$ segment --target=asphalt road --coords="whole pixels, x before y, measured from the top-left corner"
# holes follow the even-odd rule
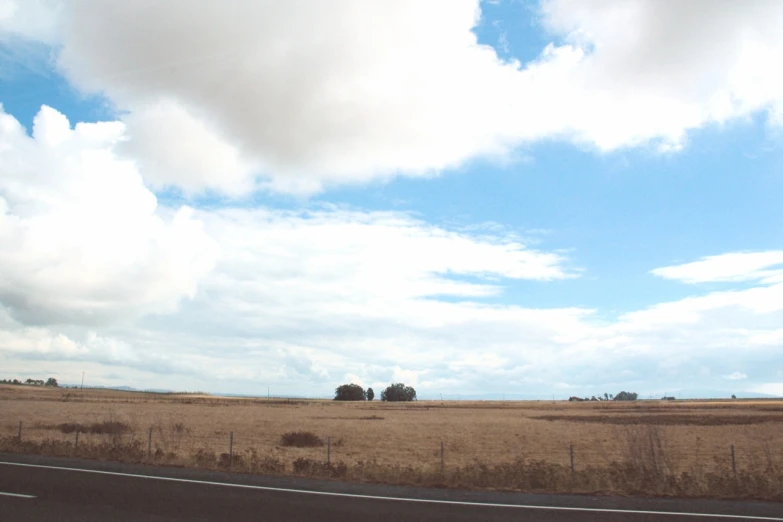
[[[0,520],[47,522],[136,521],[336,521],[357,522],[380,521],[398,522],[439,521],[527,521],[688,522],[718,520],[783,520],[783,505],[774,503],[654,499],[650,500],[606,497],[473,492],[366,485],[282,477],[267,477],[67,459],[0,454]]]

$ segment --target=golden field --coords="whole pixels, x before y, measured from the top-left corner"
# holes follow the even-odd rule
[[[783,400],[587,402],[540,401],[512,402],[423,401],[399,403],[229,398],[201,395],[155,394],[112,391],[0,386],[0,437],[15,441],[21,421],[23,447],[9,449],[28,452],[48,444],[56,454],[90,452],[90,447],[134,443],[137,460],[145,460],[148,448],[159,460],[181,465],[220,465],[221,454],[228,454],[232,432],[234,463],[223,455],[224,465],[247,471],[242,459],[267,459],[265,471],[286,472],[318,469],[326,475],[354,476],[350,469],[361,467],[363,478],[371,465],[375,471],[371,479],[384,481],[380,470],[395,470],[393,482],[418,482],[404,477],[430,475],[445,485],[472,486],[471,481],[447,479],[474,473],[492,474],[484,468],[503,465],[505,475],[517,473],[507,466],[547,465],[565,478],[593,474],[618,466],[635,469],[641,481],[649,473],[698,480],[736,480],[745,475],[778,477],[778,481],[765,487],[775,493],[783,481]],[[280,436],[293,431],[310,431],[331,444],[313,448],[284,447]],[[113,420],[127,427],[121,434],[86,434],[90,425]],[[340,462],[348,470],[337,474],[322,466],[329,450],[332,466]],[[62,428],[63,424],[80,424],[79,446],[74,450],[75,432]],[[488,479],[492,487],[506,487],[501,483]],[[735,452],[735,462],[731,461],[731,445]],[[571,471],[571,447],[575,466]],[[762,498],[778,498],[765,493]]]

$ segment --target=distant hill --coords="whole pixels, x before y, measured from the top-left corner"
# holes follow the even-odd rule
[[[178,393],[174,391],[166,389],[138,389],[133,387],[127,386],[89,386],[85,385],[84,388],[87,389],[98,389],[120,391],[132,392],[155,393]],[[71,384],[63,384],[59,387],[68,388],[81,388],[81,385]]]

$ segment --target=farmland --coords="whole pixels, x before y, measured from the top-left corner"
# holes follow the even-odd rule
[[[0,386],[1,434],[5,450],[49,453],[210,467],[230,467],[238,471],[292,473],[384,482],[508,489],[531,489],[519,473],[538,473],[533,489],[560,491],[614,491],[625,482],[648,491],[647,480],[660,481],[658,493],[778,498],[783,474],[783,400],[586,402],[540,401],[514,402],[423,401],[399,403],[230,398],[201,395],[154,394],[112,391]],[[284,446],[280,437],[291,432],[312,432],[320,442],[311,447]],[[768,481],[751,492],[738,486],[737,480],[753,476]],[[689,479],[689,491],[669,490],[665,478],[680,480]]]

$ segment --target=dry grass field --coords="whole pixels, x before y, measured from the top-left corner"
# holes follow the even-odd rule
[[[396,483],[531,490],[638,493],[783,499],[783,400],[588,402],[460,402],[420,401],[412,403],[347,403],[330,401],[228,398],[207,396],[0,386],[0,436],[5,450],[39,452],[231,469],[254,472],[291,473]],[[324,445],[304,448],[284,446],[281,437],[288,432],[311,432],[320,438]],[[22,422],[22,438],[16,439]]]

